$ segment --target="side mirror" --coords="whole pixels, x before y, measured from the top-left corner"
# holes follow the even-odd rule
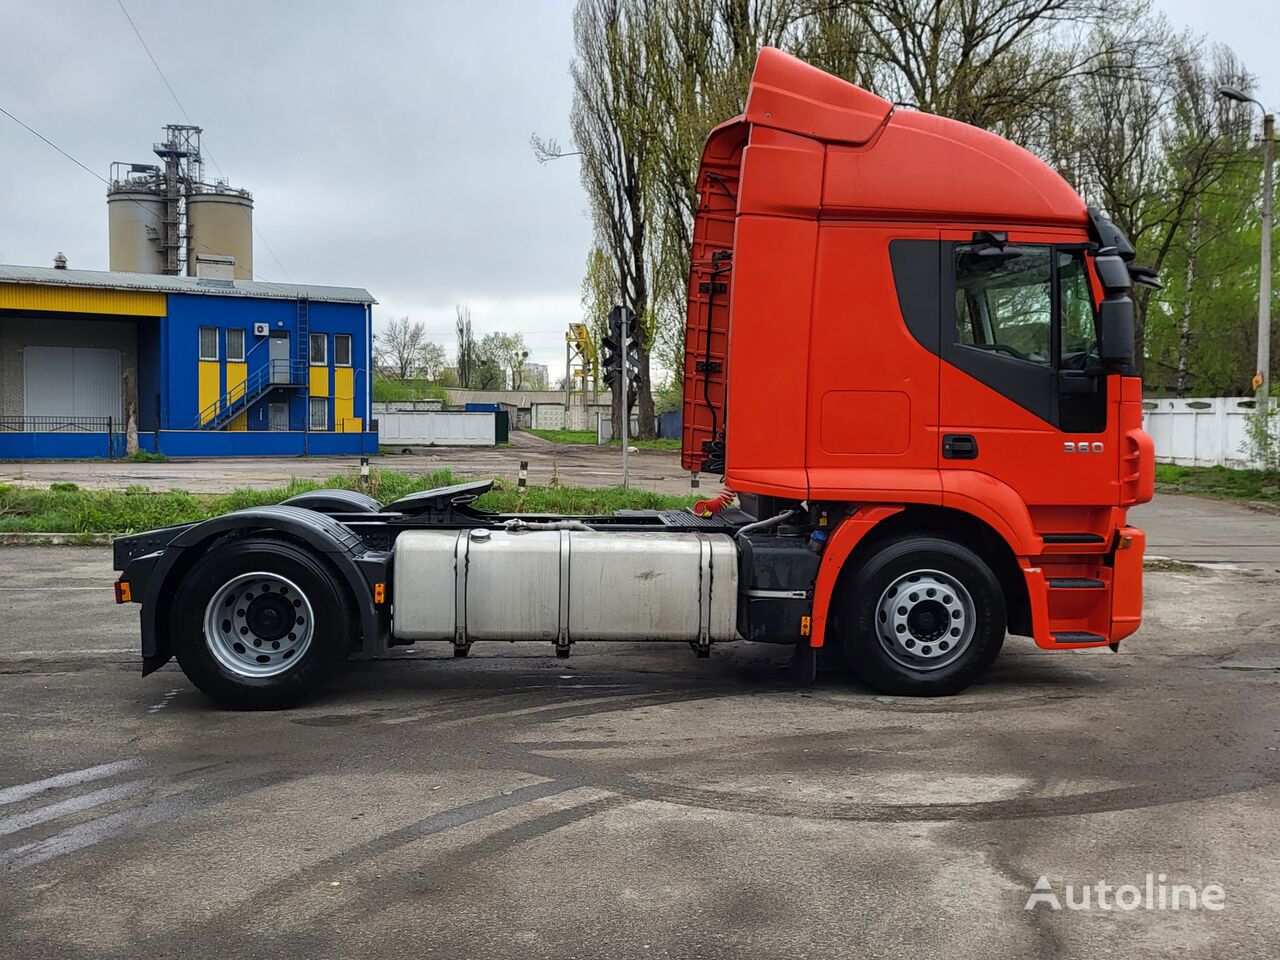
[[[1099,307],[1099,323],[1101,338],[1101,359],[1108,370],[1125,373],[1132,371],[1135,351],[1135,323],[1134,304],[1128,296],[1116,296],[1112,295],[1103,300]]]

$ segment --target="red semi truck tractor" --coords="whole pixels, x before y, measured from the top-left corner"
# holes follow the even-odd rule
[[[712,131],[701,164],[688,296],[682,457],[685,468],[721,476],[740,505],[716,512],[636,511],[585,517],[495,514],[474,506],[487,482],[422,492],[385,505],[359,493],[332,490],[116,540],[117,600],[140,603],[144,674],[175,657],[196,686],[220,701],[264,708],[298,701],[350,657],[377,657],[394,645],[440,640],[462,657],[476,640],[544,641],[565,657],[577,641],[681,641],[705,657],[714,644],[738,639],[794,645],[796,674],[810,677],[817,647],[837,645],[866,685],[896,694],[954,694],[983,674],[1011,632],[1047,650],[1117,645],[1140,626],[1144,535],[1126,522],[1127,509],[1153,495],[1153,446],[1141,425],[1141,383],[1134,364],[1133,282],[1154,282],[1119,231],[1038,158],[988,132],[895,105],[772,49],[761,52],[743,113]]]

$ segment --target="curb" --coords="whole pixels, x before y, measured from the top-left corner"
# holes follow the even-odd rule
[[[80,546],[89,545],[110,545],[114,535],[103,533],[35,533],[13,532],[11,533],[0,533],[0,546],[23,546],[68,545]]]

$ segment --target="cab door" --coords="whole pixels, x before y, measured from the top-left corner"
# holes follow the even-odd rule
[[[944,489],[960,490],[962,481],[977,474],[993,478],[1013,489],[1029,507],[1104,505],[1117,503],[1114,437],[1108,423],[1107,379],[1100,370],[1096,314],[1083,235],[1030,231],[995,234],[979,231],[948,231],[943,233],[941,274],[940,464]]]

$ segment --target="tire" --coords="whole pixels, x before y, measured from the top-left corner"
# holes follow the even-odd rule
[[[289,542],[260,536],[221,542],[196,561],[175,593],[171,623],[171,642],[180,667],[195,686],[218,703],[240,709],[275,709],[294,705],[309,695],[333,673],[351,647],[354,629],[344,588],[327,566],[309,550]]]
[[[838,620],[839,641],[849,665],[868,686],[885,693],[916,696],[948,696],[965,689],[987,669],[1001,650],[1006,632],[1006,606],[998,579],[980,556],[958,543],[937,537],[916,535],[884,542],[856,571],[846,592]]]

